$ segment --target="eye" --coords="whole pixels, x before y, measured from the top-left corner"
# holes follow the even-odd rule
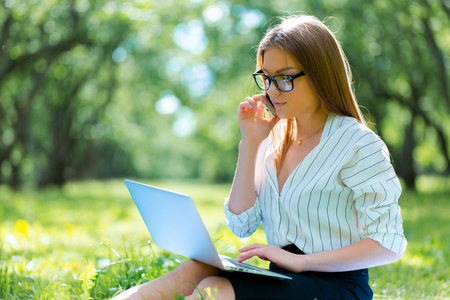
[[[278,83],[284,83],[289,80],[289,77],[284,75],[277,75],[275,78]]]

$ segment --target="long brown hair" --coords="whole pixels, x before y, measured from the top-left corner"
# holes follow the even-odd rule
[[[281,23],[267,32],[259,44],[257,56],[257,70],[261,69],[264,64],[263,60],[266,49],[273,47],[278,47],[291,54],[303,67],[307,77],[321,102],[321,107],[325,113],[353,117],[363,124],[365,123],[358,105],[353,91],[351,70],[347,59],[340,44],[328,27],[315,17],[304,15],[284,17]],[[296,123],[294,118],[288,118],[285,126],[277,126],[277,128],[284,128],[284,132],[273,132],[273,137],[279,141],[274,145],[276,166],[279,172],[288,148],[296,131]]]

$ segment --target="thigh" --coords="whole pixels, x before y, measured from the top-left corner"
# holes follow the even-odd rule
[[[220,275],[228,279],[233,287],[236,299],[315,299],[319,300],[326,299],[372,299],[372,294],[369,286],[365,287],[363,283],[357,281],[352,283],[347,277],[341,278],[340,274],[313,272],[306,272],[297,274],[293,273],[286,273],[286,275],[291,276],[293,280],[281,280],[263,276],[234,272],[221,272]]]

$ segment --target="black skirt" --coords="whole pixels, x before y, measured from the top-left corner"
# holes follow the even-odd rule
[[[311,272],[293,273],[278,267],[273,263],[270,263],[270,270],[292,277],[292,280],[281,280],[269,277],[238,272],[221,272],[220,276],[227,278],[231,283],[235,293],[236,299],[312,299],[320,300],[343,299],[373,299],[373,292],[368,283],[369,278],[367,269],[344,272]],[[305,254],[294,245],[287,245],[284,249],[293,253],[300,254]]]

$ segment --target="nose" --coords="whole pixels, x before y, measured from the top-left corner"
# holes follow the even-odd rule
[[[281,92],[275,85],[274,82],[271,82],[271,83],[268,90],[267,91],[267,92],[271,98],[278,96]]]

